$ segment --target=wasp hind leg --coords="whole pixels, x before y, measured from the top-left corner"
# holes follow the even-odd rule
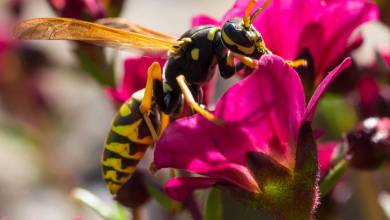
[[[161,81],[162,79],[161,65],[157,62],[153,62],[149,67],[148,70],[148,74],[147,81],[145,89],[144,96],[141,102],[140,109],[141,114],[142,114],[150,132],[154,142],[158,140],[158,135],[156,130],[153,125],[149,117],[150,111],[151,113],[152,104],[152,100],[154,85],[154,81]]]
[[[176,77],[176,79],[181,90],[184,96],[184,98],[187,103],[194,111],[198,113],[204,117],[208,120],[214,123],[221,125],[223,124],[223,121],[215,117],[214,115],[203,108],[196,102],[186,81],[184,75],[180,75]]]
[[[169,125],[170,121],[170,116],[167,114],[163,112],[161,112],[161,119],[160,130],[159,128],[160,136],[168,125]]]

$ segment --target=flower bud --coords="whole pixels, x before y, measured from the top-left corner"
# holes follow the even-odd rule
[[[374,169],[380,166],[389,157],[390,153],[389,148],[390,144],[390,140],[389,136],[390,132],[390,118],[368,118],[362,122],[362,124],[358,126],[356,130],[352,132],[347,135],[347,139],[349,146],[349,153],[352,167],[359,169]]]

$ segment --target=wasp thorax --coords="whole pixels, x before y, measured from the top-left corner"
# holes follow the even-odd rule
[[[233,19],[227,21],[222,28],[222,41],[225,46],[226,47],[233,52],[241,54],[247,56],[251,57],[256,58],[260,57],[263,53],[264,50],[262,37],[258,31],[251,24],[249,27],[245,27],[242,19]]]

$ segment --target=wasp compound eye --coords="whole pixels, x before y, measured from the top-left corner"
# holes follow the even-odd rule
[[[261,53],[263,53],[262,49],[258,46],[262,41],[261,35],[257,31],[252,25],[248,28],[244,26],[241,19],[234,19],[227,21],[224,25],[222,29],[222,41],[225,47],[233,52],[247,56],[256,58],[260,57]]]
[[[242,25],[242,21],[239,19],[233,19],[235,20],[230,20],[225,23],[222,29],[223,38],[222,39],[226,46],[230,46],[233,43],[240,46],[249,47],[253,46],[253,42],[247,37],[249,37],[247,33],[245,32],[249,31]]]

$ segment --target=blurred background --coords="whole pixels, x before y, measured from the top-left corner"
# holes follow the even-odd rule
[[[54,17],[60,14],[44,0],[0,0],[0,190],[0,220],[35,220],[102,219],[70,197],[70,192],[76,187],[82,187],[90,191],[109,204],[113,203],[101,177],[100,162],[104,139],[110,128],[110,123],[116,111],[115,105],[104,89],[113,82],[91,75],[75,53],[81,46],[63,41],[50,42],[46,41],[20,42],[12,39],[12,29],[17,22],[23,19],[37,17]],[[321,210],[324,214],[319,219],[387,219],[384,210],[378,203],[379,196],[382,200],[390,199],[382,191],[390,188],[390,167],[386,164],[375,172],[350,171],[336,187],[331,197],[323,202],[328,209]],[[190,27],[191,16],[202,14],[207,14],[219,19],[233,4],[233,0],[128,0],[123,2],[123,7],[120,16],[164,33],[178,36]],[[368,66],[377,61],[378,51],[390,52],[390,30],[383,22],[375,22],[365,25],[362,30],[365,37],[364,45],[352,54],[360,66]],[[326,118],[328,107],[337,105],[342,110],[340,120],[327,127],[332,127],[334,137],[338,137],[354,128],[358,121],[358,115],[348,103],[336,95],[325,99],[320,110]],[[253,216],[253,212],[227,196],[224,200],[224,219],[260,219]],[[123,74],[123,62],[125,58],[135,55],[105,49],[106,58],[118,57],[113,64],[113,81],[118,82]],[[149,202],[141,211],[142,219],[172,219],[172,215],[164,215],[161,207],[155,202]],[[229,85],[230,81],[219,82],[219,94]],[[185,212],[173,217],[177,219],[189,219],[189,214]],[[390,14],[390,9],[385,7],[384,14]],[[387,22],[387,18],[383,15],[383,21]]]

